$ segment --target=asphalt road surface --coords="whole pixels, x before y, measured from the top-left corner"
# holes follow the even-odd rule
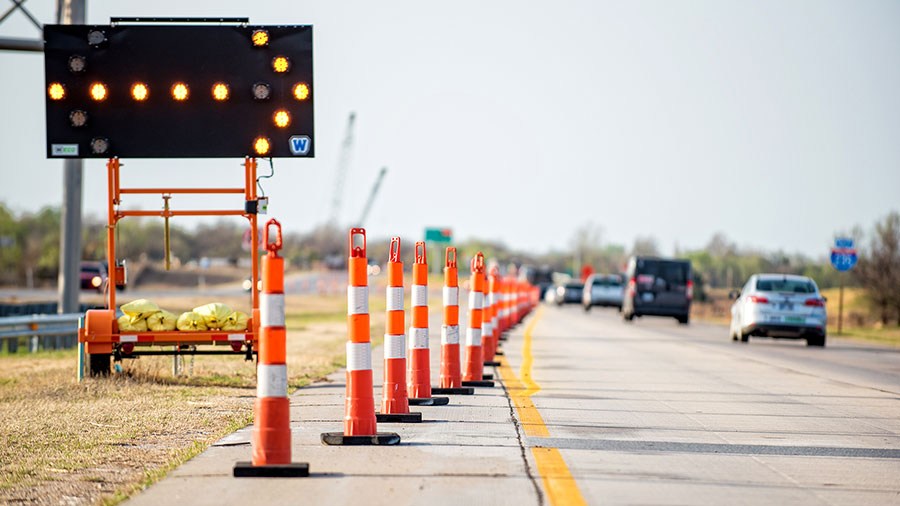
[[[753,339],[747,344],[731,342],[724,326],[697,323],[682,327],[673,320],[644,318],[625,324],[612,309],[585,313],[579,306],[542,306],[508,335],[501,366],[492,371],[503,380],[501,387],[480,389],[475,396],[452,396],[448,406],[412,408],[425,414],[422,424],[379,424],[379,430],[399,432],[404,442],[398,447],[326,447],[319,444],[319,432],[340,430],[343,411],[343,371],[332,376],[330,381],[297,391],[292,397],[293,459],[310,463],[312,477],[288,479],[232,479],[232,463],[249,459],[249,428],[232,434],[131,500],[136,504],[456,504],[900,504],[900,350],[831,338],[826,349],[807,348],[804,342]],[[433,312],[431,331],[433,374],[437,378],[439,321]],[[380,383],[381,350],[373,352],[376,383]]]

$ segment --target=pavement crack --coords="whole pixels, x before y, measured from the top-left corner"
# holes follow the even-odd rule
[[[500,381],[503,391],[508,403],[510,420],[512,421],[515,428],[517,441],[526,474],[534,489],[537,499],[538,506],[544,506],[544,498],[539,485],[534,475],[527,457],[526,447],[522,435],[521,427],[515,413],[515,409],[508,389],[504,381]]]

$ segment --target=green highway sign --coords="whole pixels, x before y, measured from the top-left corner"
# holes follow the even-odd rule
[[[429,242],[446,243],[450,243],[452,240],[452,230],[448,228],[426,228],[425,233],[425,241]]]

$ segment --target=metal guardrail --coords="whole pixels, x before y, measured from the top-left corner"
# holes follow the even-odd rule
[[[83,316],[82,312],[69,314],[38,314],[22,316],[0,317],[0,345],[5,340],[8,353],[17,353],[20,340],[24,338],[28,346],[28,351],[35,352],[39,349],[66,349],[75,347],[79,319]]]

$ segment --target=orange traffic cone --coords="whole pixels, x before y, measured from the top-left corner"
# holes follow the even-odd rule
[[[450,402],[448,397],[433,397],[431,392],[430,375],[430,360],[428,312],[427,296],[428,292],[427,263],[425,243],[420,241],[415,243],[415,259],[413,267],[413,281],[411,299],[412,322],[409,331],[409,353],[407,387],[410,397],[408,402],[412,405],[444,405]]]
[[[294,477],[309,476],[309,467],[307,463],[291,463],[290,403],[287,394],[286,341],[284,291],[284,259],[277,254],[282,245],[281,225],[274,219],[267,221],[263,236],[268,255],[262,258],[262,270],[263,288],[260,297],[260,330],[257,375],[257,396],[254,407],[254,424],[251,435],[252,462],[238,462],[233,469],[234,477]],[[269,243],[267,234],[271,225],[277,228],[277,238],[275,243]]]
[[[489,343],[484,350],[484,366],[498,366],[501,364],[493,359],[498,347],[500,333],[497,313],[498,315],[498,270],[495,265],[491,270],[490,274],[487,278],[486,286],[488,293],[488,306],[486,318],[490,330],[488,334]]]
[[[466,336],[465,371],[463,379],[463,386],[479,387],[484,386],[494,386],[493,381],[487,381],[483,379],[482,328],[484,296],[484,258],[482,253],[478,252],[471,262],[471,271],[469,299],[469,325]]]
[[[388,285],[386,289],[386,332],[384,338],[384,379],[382,395],[381,413],[376,414],[377,422],[391,422],[414,423],[422,421],[422,414],[409,412],[406,379],[406,343],[404,305],[403,264],[400,260],[400,237],[392,237],[388,262]]]
[[[348,329],[345,415],[343,432],[321,433],[321,441],[327,445],[386,445],[400,443],[400,436],[395,433],[377,433],[373,389],[373,377],[371,359],[370,326],[367,275],[366,240],[365,230],[361,228],[351,228],[349,242],[350,255],[348,262],[349,279],[348,294]],[[356,238],[357,245],[353,246]]]
[[[462,387],[459,340],[459,307],[458,303],[459,295],[456,249],[449,246],[446,251],[444,274],[443,301],[443,322],[441,335],[440,387],[432,388],[432,394],[446,394],[469,395],[474,394],[474,389],[470,387]]]

